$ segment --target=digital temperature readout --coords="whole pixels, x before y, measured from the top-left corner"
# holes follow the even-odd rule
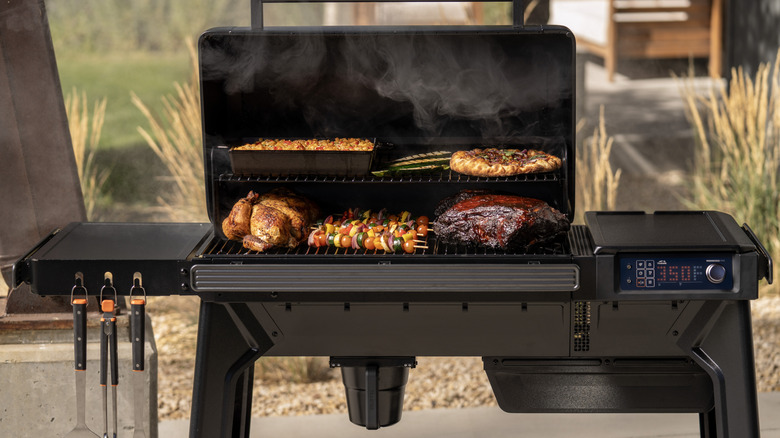
[[[701,266],[683,265],[666,265],[658,264],[656,268],[656,280],[659,282],[686,282],[697,281],[702,274]]]
[[[657,256],[624,256],[620,258],[621,267],[620,272],[621,290],[710,290],[714,289],[725,290],[732,289],[731,255],[710,255],[701,257]]]

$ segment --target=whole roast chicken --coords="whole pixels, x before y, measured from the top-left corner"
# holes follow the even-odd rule
[[[434,222],[434,229],[439,240],[444,243],[471,246],[484,246],[506,250],[524,248],[541,243],[569,230],[570,224],[566,216],[543,201],[536,199],[511,195],[494,194],[483,191],[465,191],[442,201],[437,209],[441,213]]]
[[[245,197],[236,202],[227,217],[223,220],[222,227],[223,232],[228,239],[243,241],[244,248],[262,252],[274,247],[294,247],[300,244],[308,235],[307,230],[318,214],[318,207],[308,199],[285,188],[278,188],[261,195],[251,192]]]

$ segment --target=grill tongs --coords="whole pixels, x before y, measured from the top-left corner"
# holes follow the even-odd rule
[[[117,401],[118,367],[116,324],[115,308],[117,301],[117,292],[113,285],[113,278],[111,273],[107,272],[104,276],[104,284],[100,292],[100,301],[103,314],[101,318],[100,359],[100,384],[102,388],[103,404],[103,438],[109,438],[108,431],[107,371],[109,358],[111,365],[112,405],[113,412],[112,419],[112,438],[117,438]],[[104,292],[109,297],[104,299]],[[113,298],[109,296],[113,292]]]

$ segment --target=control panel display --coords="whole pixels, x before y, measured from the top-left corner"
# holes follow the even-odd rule
[[[654,255],[620,256],[620,282],[622,290],[729,290],[733,288],[732,260],[731,255],[719,254],[721,255],[686,256],[672,255],[668,256]]]

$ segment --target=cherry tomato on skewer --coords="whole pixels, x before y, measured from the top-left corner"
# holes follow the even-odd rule
[[[323,233],[318,235],[317,238],[317,246],[319,247],[328,246],[328,234],[323,232]]]

